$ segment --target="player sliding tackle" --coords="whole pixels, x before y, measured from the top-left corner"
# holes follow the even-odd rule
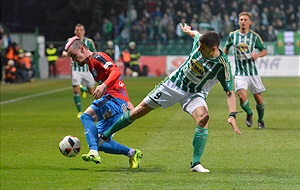
[[[193,156],[190,170],[196,172],[209,172],[209,170],[205,168],[200,164],[200,160],[205,148],[208,135],[208,119],[209,121],[208,107],[206,101],[209,91],[215,83],[220,82],[226,95],[229,113],[228,122],[232,127],[236,134],[241,135],[241,133],[236,123],[236,100],[234,92],[232,75],[227,56],[218,48],[220,44],[220,36],[215,32],[208,32],[204,34],[200,34],[198,31],[192,30],[190,26],[180,24],[181,28],[184,33],[190,36],[194,39],[192,47],[192,50],[187,59],[179,68],[172,73],[162,82],[150,92],[138,106],[131,110],[124,113],[120,119],[114,123],[112,127],[101,135],[99,139],[100,144],[108,140],[111,135],[129,125],[135,120],[147,114],[154,109],[158,107],[166,108],[171,106],[178,102],[180,103],[184,111],[191,115],[196,123],[193,140]]]

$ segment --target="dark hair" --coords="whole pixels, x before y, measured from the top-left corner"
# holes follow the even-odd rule
[[[209,31],[205,33],[200,37],[199,41],[203,44],[204,44],[208,47],[210,48],[215,47],[213,46],[219,47],[220,43],[220,37],[218,33],[213,31]]]

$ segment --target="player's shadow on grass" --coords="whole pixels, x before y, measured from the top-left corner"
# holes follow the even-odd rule
[[[161,172],[165,171],[161,168],[157,167],[152,167],[154,168],[139,168],[135,169],[125,168],[119,168],[105,169],[101,170],[101,169],[94,171],[97,172],[122,172],[129,173],[127,172],[134,173],[139,173],[143,172],[148,173],[154,172],[153,173],[157,172]]]

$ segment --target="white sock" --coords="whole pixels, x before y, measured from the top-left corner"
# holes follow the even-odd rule
[[[98,154],[98,150],[90,150],[90,152],[89,153],[94,155],[98,155],[96,156],[100,155]]]
[[[127,154],[127,155],[129,158],[135,155],[136,151],[135,149],[130,149]]]

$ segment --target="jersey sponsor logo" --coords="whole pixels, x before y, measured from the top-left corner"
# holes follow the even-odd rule
[[[189,68],[185,67],[184,69],[183,67],[183,72],[186,77],[193,83],[195,84],[199,84],[201,81],[200,79],[195,76],[195,75]]]
[[[251,59],[251,55],[252,54],[248,53],[249,48],[248,44],[244,43],[240,43],[238,44],[237,45],[237,50],[239,53],[237,54],[237,58],[241,60],[244,60]]]
[[[237,44],[237,49],[241,52],[246,52],[249,48],[247,44],[245,43],[239,43],[241,44]]]
[[[107,61],[103,67],[106,69],[113,65],[113,63],[109,61],[108,63]]]
[[[198,76],[203,76],[205,71],[203,66],[196,60],[195,59],[191,59],[190,63],[190,67],[191,71],[197,75]]]
[[[124,83],[121,81],[119,81],[119,86],[121,86],[123,88],[124,87]]]

